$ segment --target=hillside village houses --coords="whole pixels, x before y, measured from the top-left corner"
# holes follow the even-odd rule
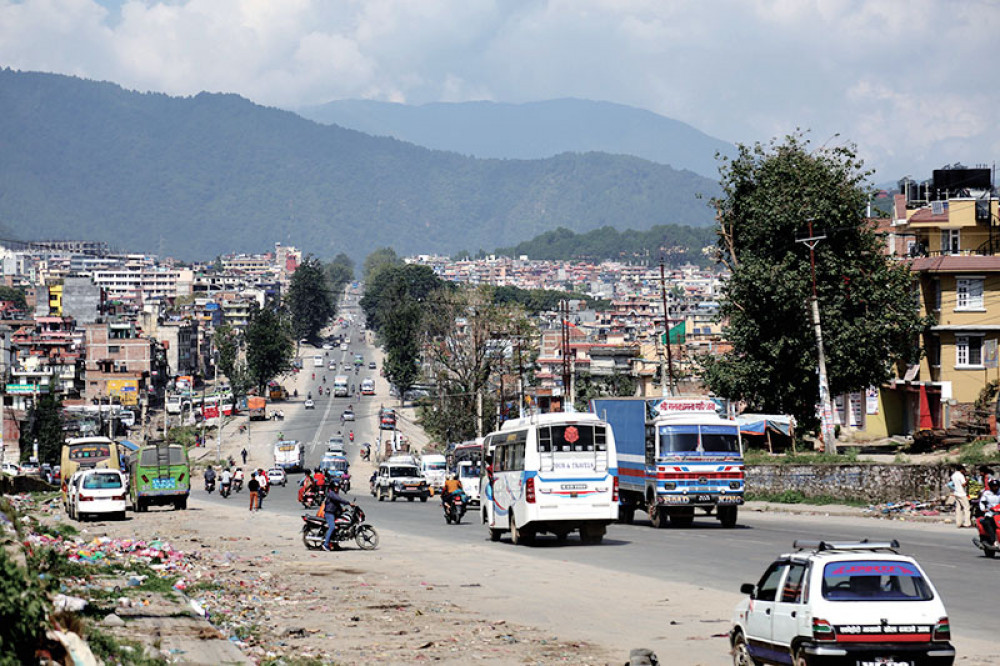
[[[138,412],[162,402],[166,385],[178,375],[214,376],[212,333],[222,324],[245,327],[252,303],[262,304],[281,293],[301,259],[301,251],[278,243],[273,252],[260,255],[236,255],[222,258],[218,263],[185,266],[148,255],[112,253],[105,243],[82,240],[24,243],[9,242],[0,249],[0,278],[6,286],[24,287],[28,307],[21,311],[11,302],[0,302],[0,370],[3,376],[1,435],[6,459],[16,456],[20,431],[38,395],[58,390],[64,405],[77,410],[112,404]]]

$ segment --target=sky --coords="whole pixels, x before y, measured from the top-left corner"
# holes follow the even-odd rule
[[[236,93],[262,105],[292,108],[357,97],[412,104],[482,100],[515,103],[570,97],[609,101],[643,108],[689,124],[710,135],[734,143],[753,144],[805,129],[814,145],[854,144],[879,184],[908,176],[921,180],[945,164],[992,165],[1000,154],[1000,0],[384,0],[0,0],[0,66],[26,71],[44,71],[114,82],[128,89],[186,96],[203,91]]]

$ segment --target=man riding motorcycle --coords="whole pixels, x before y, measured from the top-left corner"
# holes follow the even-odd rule
[[[997,540],[997,527],[994,518],[1000,511],[997,506],[1000,505],[1000,479],[993,478],[988,481],[987,488],[982,492],[979,503],[979,507],[983,514],[979,520],[985,537],[984,540],[987,545],[995,545]]]
[[[333,535],[336,530],[336,521],[340,514],[341,510],[341,506],[350,506],[351,502],[343,498],[339,495],[340,485],[338,481],[333,481],[328,485],[325,497],[324,510],[324,516],[328,527],[323,544],[322,548],[327,551],[334,550],[340,550],[340,546],[335,541],[331,549],[331,540]]]
[[[453,493],[464,493],[460,482],[454,473],[450,473],[444,483],[441,495],[442,503],[446,507]]]
[[[225,468],[222,472],[220,478],[220,495],[224,497],[228,497],[231,491],[232,476],[229,468]]]
[[[216,473],[212,467],[213,466],[208,466],[204,474],[205,490],[210,493],[214,490],[216,478]]]

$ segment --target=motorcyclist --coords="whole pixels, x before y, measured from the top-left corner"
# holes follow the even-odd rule
[[[442,498],[442,504],[446,506],[450,500],[453,493],[462,492],[461,482],[456,477],[455,473],[449,473],[447,478],[443,486],[441,498]]]
[[[315,485],[311,470],[307,468],[304,471],[304,478],[299,482],[298,500],[301,504],[306,493],[313,489]]]
[[[351,503],[339,495],[340,485],[337,481],[332,481],[328,486],[325,496],[324,511],[324,516],[328,527],[323,544],[323,550],[327,551],[334,550],[340,550],[339,544],[334,542],[331,549],[331,539],[336,529],[336,521],[340,514],[342,506],[349,506]]]
[[[242,488],[244,479],[244,473],[242,468],[238,467],[233,474],[233,485],[238,493]]]
[[[979,503],[979,507],[983,514],[979,519],[984,535],[984,540],[987,545],[997,545],[997,528],[994,516],[1000,513],[998,506],[1000,503],[1000,479],[993,478],[988,481],[987,488],[982,492]]]
[[[220,494],[226,497],[230,494],[232,479],[232,475],[229,468],[227,467],[222,472],[220,476]]]
[[[353,442],[354,440],[354,434],[353,430],[350,430],[349,434],[349,438],[350,442]]]
[[[212,467],[213,466],[208,466],[204,474],[205,488],[210,494],[214,488],[216,477],[216,473]]]

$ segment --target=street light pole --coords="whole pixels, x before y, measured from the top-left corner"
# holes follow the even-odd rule
[[[819,396],[821,412],[821,431],[825,452],[836,454],[837,448],[833,425],[833,413],[827,375],[816,285],[815,260],[815,248],[821,240],[826,239],[825,235],[813,236],[813,219],[808,220],[809,237],[797,241],[805,244],[809,247],[812,284],[811,305],[811,311],[817,347],[819,383]]]

